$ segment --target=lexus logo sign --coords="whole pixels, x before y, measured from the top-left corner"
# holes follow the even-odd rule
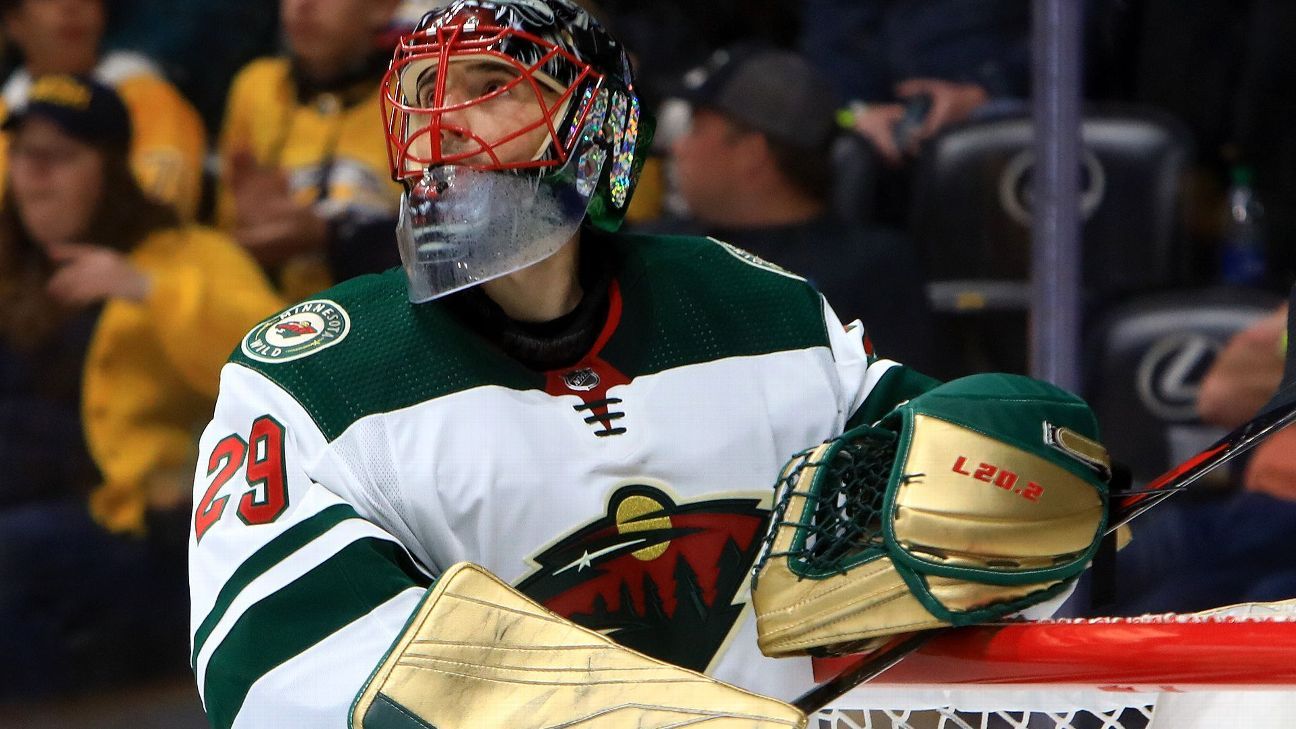
[[[1200,334],[1190,333],[1172,335],[1158,340],[1145,352],[1138,365],[1137,378],[1137,391],[1141,402],[1146,409],[1166,421],[1183,422],[1197,419],[1195,403],[1202,379],[1222,346],[1220,342]]]
[[[1032,178],[1035,160],[1034,151],[1027,149],[1016,154],[1009,161],[1000,176],[998,194],[1000,204],[1009,217],[1024,227],[1030,227],[1035,206]],[[1088,220],[1101,204],[1107,192],[1106,172],[1102,164],[1091,150],[1082,148],[1080,152],[1080,177],[1079,184],[1081,220]]]

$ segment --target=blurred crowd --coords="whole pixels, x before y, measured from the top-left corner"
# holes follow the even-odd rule
[[[337,281],[399,265],[393,237],[401,188],[391,181],[378,97],[392,43],[434,0],[1,0],[4,78],[0,96],[0,647],[0,701],[79,692],[188,670],[186,560],[195,438],[209,416],[221,366],[244,332],[264,317]],[[593,9],[633,50],[645,105],[658,117],[654,154],[627,219],[633,229],[715,236],[812,280],[846,319],[861,318],[879,352],[941,377],[1025,367],[1024,303],[995,304],[1004,285],[959,289],[951,305],[939,295],[942,280],[1024,278],[1024,254],[1010,242],[1029,238],[1029,186],[1008,176],[1029,149],[1029,138],[970,163],[956,157],[1030,117],[1031,4],[1016,0],[719,0],[712,2],[606,0]],[[1110,163],[1086,172],[1086,203],[1086,322],[1139,294],[1225,285],[1252,290],[1276,307],[1296,276],[1296,135],[1293,130],[1296,7],[1285,0],[1085,0],[1084,113],[1100,147],[1101,120],[1119,120]],[[1254,528],[1251,552],[1285,556],[1296,515],[1296,448],[1273,447],[1233,474],[1232,486],[1163,520],[1163,547],[1230,509],[1243,509]],[[1226,346],[1202,388],[1199,422],[1231,426],[1248,419],[1277,390],[1285,349],[1285,309],[1276,309]],[[1186,590],[1171,584],[1130,597],[1125,609],[1190,609],[1296,590],[1284,563]],[[1134,539],[1131,574],[1193,575],[1185,550],[1145,550]],[[990,166],[999,176],[956,196],[941,175]],[[1133,217],[1159,220],[1133,241],[1103,231],[1136,227]],[[1164,132],[1155,150],[1132,120]],[[229,464],[210,462],[197,467],[213,474]]]

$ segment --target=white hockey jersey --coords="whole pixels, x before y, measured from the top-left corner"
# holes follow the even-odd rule
[[[715,240],[616,235],[607,238],[614,269],[606,323],[592,350],[576,365],[551,372],[530,371],[469,330],[440,303],[409,305],[401,271],[356,279],[272,317],[249,334],[224,370],[214,419],[203,435],[195,485],[191,542],[192,660],[204,704],[214,727],[344,727],[351,702],[440,571],[459,560],[479,563],[556,612],[645,652],[767,695],[790,699],[813,685],[809,659],[767,659],[758,652],[748,599],[749,573],[764,534],[776,476],[789,455],[841,432],[848,422],[875,418],[931,381],[870,353],[861,326],[844,327],[805,281]]]

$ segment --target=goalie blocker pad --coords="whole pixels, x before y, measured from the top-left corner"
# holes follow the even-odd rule
[[[520,729],[599,727],[644,729],[686,726],[720,729],[804,728],[806,717],[788,704],[742,690],[688,670],[644,656],[547,611],[477,565],[462,562],[448,569],[431,588],[395,643],[353,703],[349,726],[359,729],[478,729],[493,727]]]
[[[990,374],[967,377],[939,386],[897,407],[876,425],[859,427],[792,458],[781,473],[770,531],[752,582],[760,648],[769,656],[832,655],[869,650],[892,634],[992,620],[1055,597],[1083,570],[1099,546],[1105,525],[1110,458],[1097,440],[1097,421],[1084,401],[1047,383],[1015,375]]]

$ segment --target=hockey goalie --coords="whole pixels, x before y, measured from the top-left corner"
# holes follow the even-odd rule
[[[862,645],[878,635],[1013,612],[1054,596],[1082,570],[1104,521],[1106,457],[1085,403],[1040,382],[988,374],[943,385],[874,354],[859,322],[846,326],[806,280],[716,240],[618,233],[651,138],[623,46],[568,0],[459,0],[429,15],[400,42],[383,85],[383,121],[394,178],[405,186],[396,238],[403,268],[349,281],[276,314],[249,332],[222,373],[220,396],[197,463],[191,541],[192,663],[206,712],[214,727],[800,727],[807,717],[785,702],[813,687],[812,655]]]

